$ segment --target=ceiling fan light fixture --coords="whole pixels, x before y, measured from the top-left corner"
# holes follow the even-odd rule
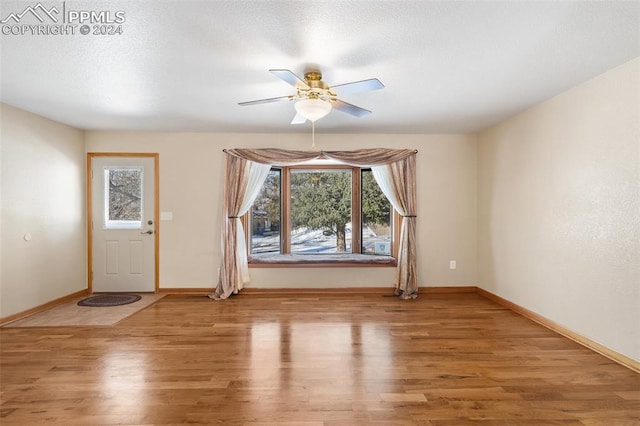
[[[325,100],[317,99],[304,99],[296,102],[295,105],[296,112],[304,117],[309,121],[314,122],[319,119],[324,117],[331,111],[332,107],[330,102]]]

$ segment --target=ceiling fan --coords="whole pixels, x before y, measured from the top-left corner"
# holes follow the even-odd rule
[[[377,78],[369,79],[331,86],[322,81],[322,73],[318,70],[309,70],[304,73],[304,80],[288,69],[269,69],[271,73],[296,88],[296,94],[238,103],[243,106],[283,101],[295,101],[296,114],[290,124],[300,124],[308,120],[314,122],[328,114],[332,108],[359,117],[370,115],[370,111],[343,101],[337,98],[338,95],[363,92],[381,89],[385,87]]]

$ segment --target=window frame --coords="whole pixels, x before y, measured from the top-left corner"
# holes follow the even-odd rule
[[[362,170],[371,169],[367,167],[360,167],[343,164],[312,164],[307,163],[287,166],[272,166],[272,169],[280,170],[281,181],[280,196],[281,219],[280,224],[280,256],[284,258],[291,255],[291,197],[290,176],[292,170],[320,170],[324,169],[347,170],[351,171],[352,184],[351,197],[352,222],[351,241],[352,252],[346,255],[355,255],[362,254],[362,210],[361,196]],[[393,267],[397,266],[397,261],[399,242],[401,217],[391,204],[391,256],[375,256],[379,259],[390,259],[385,263],[363,260],[355,261],[347,259],[333,262],[314,260],[314,255],[297,255],[305,258],[294,263],[288,262],[276,262],[263,263],[251,254],[251,208],[241,218],[245,232],[248,263],[250,268],[264,268],[275,267],[279,268],[312,267]],[[341,253],[334,256],[342,256]]]

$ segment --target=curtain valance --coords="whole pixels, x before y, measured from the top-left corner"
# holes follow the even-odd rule
[[[403,149],[393,149],[383,148],[363,149],[348,151],[301,151],[266,148],[267,149],[227,149],[223,151],[228,154],[246,160],[264,164],[269,164],[275,166],[282,166],[320,159],[332,159],[352,166],[365,167],[385,165],[403,160],[417,153],[417,150]]]

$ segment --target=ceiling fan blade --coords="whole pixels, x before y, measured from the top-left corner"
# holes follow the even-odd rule
[[[338,110],[358,117],[362,117],[371,114],[371,111],[362,108],[334,98],[331,101],[333,108]]]
[[[284,81],[297,88],[309,90],[310,88],[304,80],[299,77],[291,71],[287,69],[270,69],[269,71],[276,76]]]
[[[291,122],[291,124],[302,124],[306,122],[306,118],[300,114],[298,113],[296,113],[296,114]]]
[[[259,104],[275,102],[281,101],[288,100],[292,99],[292,96],[282,96],[280,97],[270,98],[258,100],[243,102],[238,103],[238,105],[245,106]]]
[[[348,83],[332,86],[331,87],[332,90],[336,90],[340,95],[345,94],[357,93],[361,92],[377,90],[382,89],[385,87],[377,78],[370,79]]]

